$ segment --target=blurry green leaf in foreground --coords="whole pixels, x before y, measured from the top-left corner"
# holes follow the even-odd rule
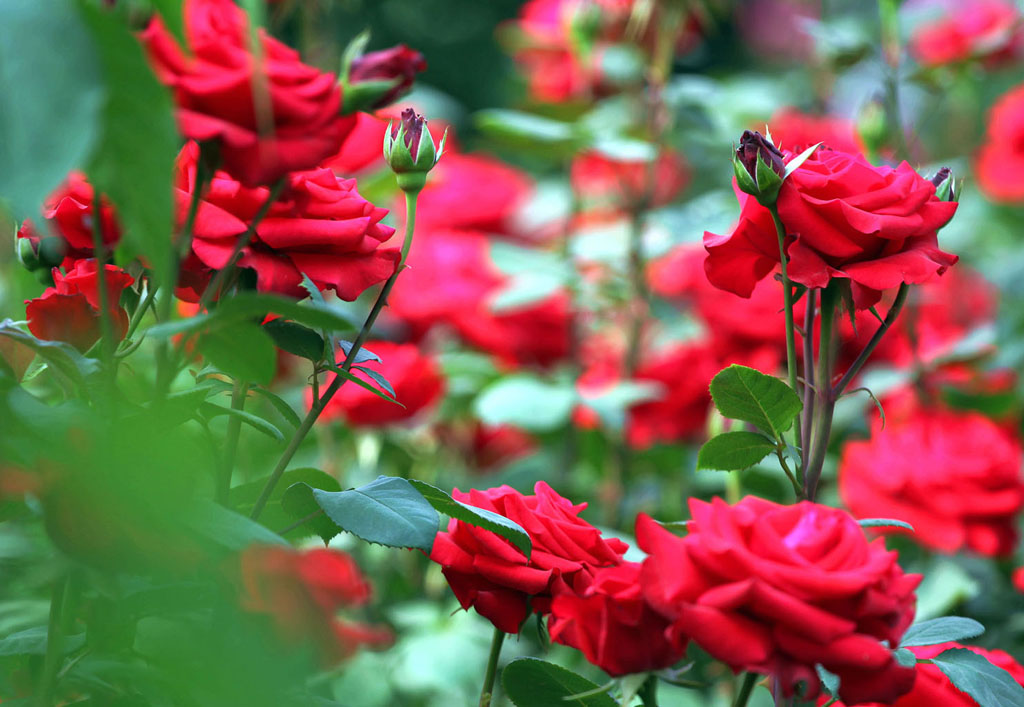
[[[502,672],[502,684],[509,697],[517,707],[565,707],[566,705],[578,707],[616,707],[616,702],[606,693],[600,691],[600,686],[558,665],[534,658],[520,658],[509,663]],[[588,693],[586,697],[567,698]]]
[[[575,388],[570,385],[550,383],[525,375],[517,375],[502,379],[487,387],[477,398],[474,405],[477,415],[488,425],[510,424],[531,431],[545,431],[554,429],[566,423],[577,400]]]

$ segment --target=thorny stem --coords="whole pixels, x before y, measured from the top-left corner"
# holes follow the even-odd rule
[[[910,289],[909,285],[905,283],[900,286],[895,299],[886,316],[868,343],[832,390],[832,398],[837,399],[842,395],[846,388],[863,366],[882,338],[898,317],[903,307]]]
[[[770,210],[776,228],[780,257],[781,275],[784,294],[788,382],[793,391],[799,394],[800,390],[797,381],[797,366],[792,284],[788,277],[787,255],[785,249],[785,240],[786,234],[784,226],[778,213],[777,207],[773,205]],[[801,421],[797,418],[794,424],[796,440],[799,442],[802,438]]]
[[[479,701],[479,707],[490,707],[497,673],[497,667],[503,642],[505,638],[505,633],[496,627],[492,639],[483,685]]]
[[[294,434],[267,481],[250,515],[253,520],[258,519],[286,468],[323,410],[347,379],[337,374],[334,379],[321,396],[314,400],[309,411]],[[417,193],[406,192],[406,225],[400,261],[394,272],[386,282],[369,313],[356,339],[353,343],[340,367],[341,371],[348,372],[354,363],[379,315],[386,303],[388,297],[404,266],[412,242],[415,223]]]
[[[817,289],[808,289],[806,293],[806,307],[803,332],[804,381],[802,420],[802,433],[800,440],[802,481],[806,485],[806,476],[807,462],[810,451],[812,425],[815,403],[815,377],[813,347],[816,313]]]
[[[732,707],[746,707],[749,699],[757,682],[761,677],[758,673],[749,672],[744,675],[743,680],[732,704]]]
[[[821,291],[820,331],[814,423],[814,432],[805,473],[805,498],[814,502],[828,445],[835,403],[831,383],[833,375],[833,359],[835,351],[835,338],[833,328],[838,291],[831,286]]]

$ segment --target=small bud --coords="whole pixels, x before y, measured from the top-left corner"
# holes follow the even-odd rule
[[[747,130],[743,133],[733,161],[738,184],[741,190],[756,197],[759,203],[765,206],[771,206],[775,203],[785,175],[786,168],[783,155],[769,139],[759,133]]]
[[[936,195],[939,200],[944,201],[957,201],[957,197],[955,193],[955,185],[951,170],[947,167],[941,167],[938,171],[930,180],[932,184],[936,186]]]
[[[359,103],[359,110],[374,110],[388,106],[411,89],[417,73],[424,71],[427,67],[422,54],[403,45],[399,45],[388,49],[372,52],[356,57],[352,60],[346,82],[345,100],[347,109],[352,101]]]
[[[889,133],[888,122],[883,97],[876,96],[864,104],[860,109],[856,122],[856,130],[869,154],[876,154],[884,147]]]
[[[436,148],[424,118],[416,113],[411,107],[402,111],[398,124],[389,124],[384,141],[384,156],[392,171],[396,173],[398,185],[404,191],[416,193],[424,186],[427,174],[442,156],[447,133],[442,138],[440,145]]]

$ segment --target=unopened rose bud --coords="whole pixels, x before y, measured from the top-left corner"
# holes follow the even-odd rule
[[[424,186],[427,174],[442,156],[447,132],[442,138],[440,145],[436,148],[425,119],[411,108],[406,108],[402,113],[398,124],[391,123],[385,135],[384,148],[384,158],[396,174],[398,186],[404,191],[416,193]]]
[[[932,184],[936,186],[936,195],[939,200],[944,201],[957,201],[954,181],[950,168],[946,167],[942,167],[938,171],[930,180]]]
[[[734,159],[734,170],[741,190],[756,197],[760,203],[766,206],[774,205],[784,177],[786,168],[783,154],[769,139],[759,133],[747,130],[742,135]]]
[[[346,108],[350,107],[351,103],[357,103],[360,110],[375,110],[391,104],[411,89],[415,76],[427,68],[425,60],[421,53],[402,45],[387,49],[368,53],[354,58],[350,66],[346,84],[345,96]]]

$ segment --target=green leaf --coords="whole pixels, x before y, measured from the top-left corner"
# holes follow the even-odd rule
[[[732,431],[715,436],[702,446],[698,453],[697,470],[704,469],[726,471],[739,471],[755,465],[775,450],[775,444],[760,434],[746,431]]]
[[[7,201],[15,218],[33,217],[39,222],[40,210],[47,195],[74,169],[83,167],[99,136],[104,94],[102,71],[95,43],[71,0],[3,0],[0,4],[0,165],[0,198]]]
[[[369,377],[383,389],[387,394],[393,398],[395,398],[396,394],[392,386],[380,372],[368,368],[364,366],[354,365],[353,368],[362,372]]]
[[[276,350],[273,342],[260,326],[252,323],[239,321],[228,326],[205,333],[199,338],[198,349],[209,362],[224,372],[239,380],[267,385],[273,379],[276,369]]]
[[[396,400],[366,381],[343,369],[337,366],[333,366],[328,364],[325,368],[371,392],[375,395],[394,404],[404,407],[406,407]]]
[[[489,109],[477,112],[474,116],[474,122],[481,131],[497,138],[510,142],[539,149],[550,149],[554,146],[569,148],[579,142],[572,123],[559,121],[520,111],[501,109]]]
[[[398,477],[379,476],[375,481],[361,487],[339,492],[313,490],[313,497],[329,518],[342,529],[366,541],[392,547],[417,548],[429,553],[438,530],[439,518],[438,513],[416,488],[406,480]]]
[[[318,363],[325,358],[325,343],[323,337],[315,331],[297,323],[278,318],[266,322],[262,325],[264,330],[273,340],[277,347],[292,354]]]
[[[411,479],[409,481],[437,511],[459,521],[491,531],[509,541],[529,559],[532,548],[530,536],[520,525],[502,515],[458,501],[442,490],[422,481]]]
[[[519,658],[509,663],[502,672],[502,684],[507,695],[517,707],[616,707],[616,702],[607,693],[597,692],[586,697],[580,696],[586,693],[593,693],[600,690],[600,686],[565,668],[536,658]]]
[[[917,657],[913,652],[906,648],[898,648],[893,651],[893,656],[897,663],[903,667],[908,668],[913,668],[917,662]]]
[[[784,175],[784,179],[789,177],[794,172],[808,159],[810,158],[816,149],[823,144],[820,142],[807,148],[799,155],[787,163]]]
[[[167,28],[183,47],[186,43],[183,15],[183,0],[149,0],[149,3],[160,16]]]
[[[969,695],[982,707],[1007,707],[1011,705],[1024,705],[1024,690],[1007,671],[992,664],[984,657],[964,648],[954,648],[944,651],[932,659],[932,663],[939,667],[957,689]]]
[[[117,15],[83,3],[81,9],[96,41],[107,83],[107,100],[104,108],[102,137],[93,154],[88,173],[95,187],[110,198],[116,207],[119,220],[123,228],[122,243],[132,255],[138,256],[152,268],[157,282],[163,285],[174,282],[177,274],[170,271],[172,266],[170,241],[174,222],[172,176],[172,166],[180,146],[170,93],[156,78],[136,37]]]
[[[71,345],[61,342],[40,340],[14,326],[12,320],[6,319],[0,322],[0,335],[11,339],[30,348],[51,367],[78,385],[82,385],[100,371],[100,362],[95,359],[87,358]]]
[[[906,631],[899,645],[903,647],[932,645],[952,641],[959,641],[979,636],[984,633],[985,629],[983,625],[975,620],[964,617],[942,617],[920,622],[913,625]]]
[[[856,522],[862,527],[899,527],[914,532],[914,528],[907,522],[895,519],[877,518],[871,518],[867,519],[860,519]]]
[[[518,375],[499,380],[487,387],[474,401],[474,410],[483,422],[489,425],[510,424],[531,431],[546,431],[559,428],[567,422],[577,399],[576,388],[567,384],[552,384],[527,375]]]
[[[751,368],[734,364],[720,371],[711,381],[710,391],[716,406],[723,416],[748,422],[777,439],[790,427],[802,408],[802,404],[797,393],[781,380]]]
[[[313,468],[298,468],[286,471],[275,487],[259,519],[259,523],[291,539],[296,539],[318,534],[326,543],[340,531],[334,522],[322,514],[318,517],[286,533],[281,531],[320,509],[312,497],[313,488],[334,492],[342,490],[339,482],[332,476],[323,471]],[[231,506],[240,513],[248,517],[267,482],[263,479],[233,487],[230,492]],[[304,488],[297,493],[292,489]]]
[[[48,626],[38,626],[11,634],[0,640],[0,657],[23,655],[45,655],[48,639]],[[85,634],[75,634],[64,637],[63,648],[64,655],[79,650],[85,643]]]
[[[816,664],[815,668],[823,687],[828,694],[834,697],[838,695],[840,684],[840,678],[835,674],[827,670],[820,664]]]
[[[278,441],[284,441],[284,435],[277,427],[268,421],[252,413],[222,406],[212,403],[205,403],[200,406],[200,412],[208,419],[222,415],[226,415],[236,417],[247,424]]]
[[[254,543],[271,544],[289,544],[283,538],[247,517],[209,500],[199,499],[193,502],[191,513],[184,519],[185,525],[215,545],[232,552],[241,550]]]
[[[373,361],[382,362],[382,359],[375,353],[361,346],[354,359],[353,363],[358,364]],[[337,346],[344,352],[346,358],[355,343],[344,340],[340,340]]]
[[[253,386],[251,390],[265,399],[294,427],[298,428],[301,424],[301,419],[288,402],[269,390],[261,386]]]

